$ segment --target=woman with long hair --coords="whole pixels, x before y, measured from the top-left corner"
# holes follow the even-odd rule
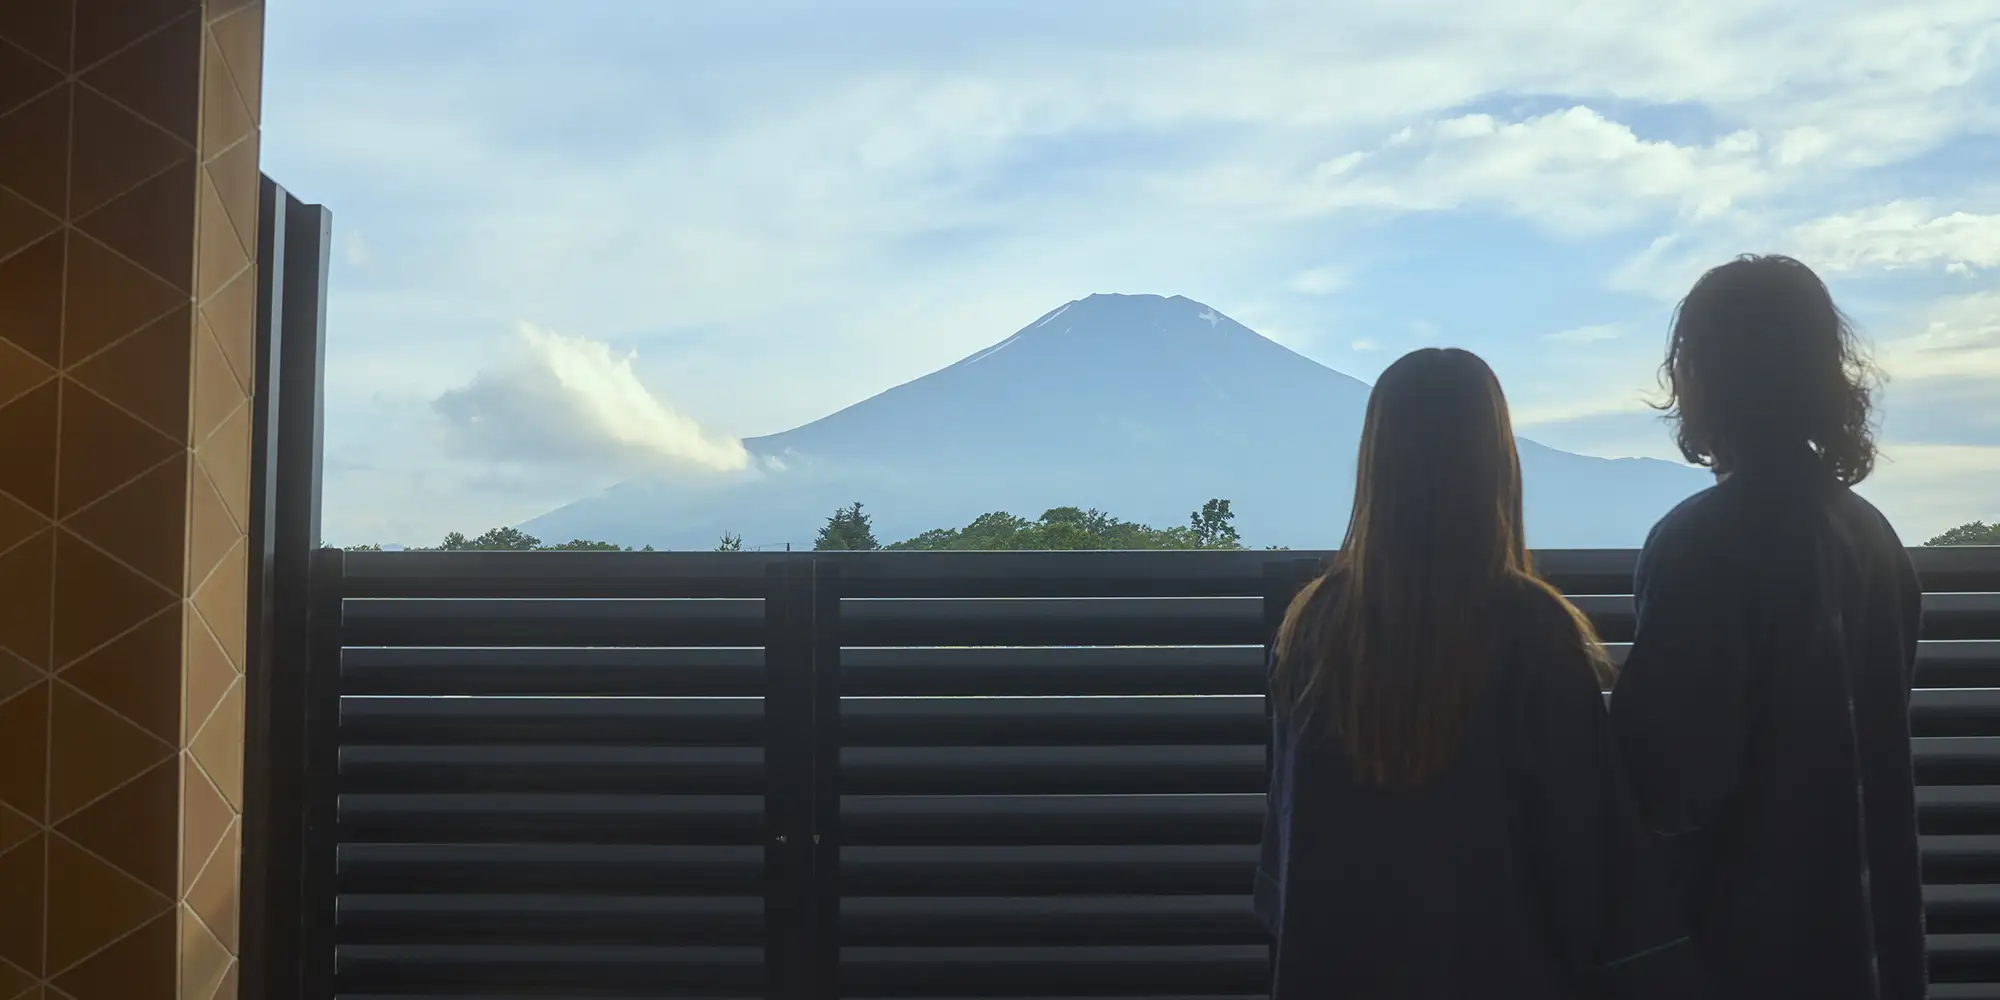
[[[1872,469],[1871,371],[1851,327],[1816,274],[1792,258],[1745,256],[1707,272],[1677,310],[1662,374],[1680,448],[1689,461],[1715,469],[1718,483],[1681,503],[1655,526],[1638,561],[1636,637],[1611,703],[1613,727],[1644,816],[1669,841],[1689,930],[1721,997],[1916,1000],[1926,993],[1925,936],[1909,715],[1922,592],[1902,541],[1880,513],[1852,490]]]
[[[1339,555],[1294,599],[1276,637],[1270,688],[1272,773],[1255,908],[1277,942],[1273,1000],[1698,996],[1700,986],[1651,841],[1643,829],[1619,768],[1601,694],[1612,671],[1587,619],[1533,572],[1524,544],[1520,468],[1504,395],[1488,365],[1466,350],[1426,349],[1407,354],[1381,374],[1367,406],[1351,520]]]

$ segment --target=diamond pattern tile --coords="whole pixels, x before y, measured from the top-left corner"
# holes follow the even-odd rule
[[[163,833],[178,826],[180,800],[177,758],[169,758],[134,780],[57,824],[56,831],[164,896],[175,896],[178,886],[179,850],[174,838]]]
[[[140,184],[101,207],[77,219],[77,227],[177,289],[192,289],[194,259],[193,231],[195,207],[188,197],[199,170],[191,159],[170,168]]]
[[[174,136],[191,148],[198,141],[201,35],[198,13],[187,13],[176,19],[173,23],[80,75],[79,80],[85,85],[98,90]]]
[[[44,516],[5,494],[0,492],[0,552],[4,552],[41,530],[48,527],[51,522]]]
[[[182,883],[191,886],[228,834],[238,817],[191,756],[182,753],[180,760],[184,824],[181,849]]]
[[[190,363],[190,342],[194,324],[192,307],[183,306],[73,367],[69,376],[180,445],[187,441],[189,414],[188,384]]]
[[[57,680],[51,694],[49,788],[49,814],[59,822],[175,755],[172,747]],[[149,831],[163,836],[165,831]]]
[[[68,269],[65,279],[66,310],[62,330],[64,363],[76,363],[153,322],[189,300],[188,294],[153,276],[96,241],[81,234],[71,234]]]
[[[228,968],[231,956],[222,944],[190,909],[183,909],[181,916],[181,998],[205,1000],[211,997]]]
[[[75,20],[75,57],[79,68],[87,67],[139,41],[175,19],[198,7],[200,0],[77,0]]]
[[[9,600],[0,601],[0,647],[33,666],[46,670],[52,665],[49,626],[52,604],[48,583],[51,579],[56,531],[51,529],[39,533],[0,554],[0,593],[9,594]]]
[[[252,267],[201,304],[200,315],[224,353],[245,392],[250,392],[255,384],[256,271]]]
[[[244,684],[240,679],[229,690],[202,728],[189,743],[189,753],[211,780],[235,813],[241,814],[244,758]]]
[[[78,89],[75,99],[71,177],[71,213],[85,215],[177,162],[194,157],[194,147],[86,85]]]
[[[65,527],[171,593],[178,593],[184,578],[184,544],[180,537],[185,521],[188,463],[179,458],[171,458],[63,521]]]
[[[29,54],[26,50],[12,44],[0,42],[0,114],[13,109],[61,83],[63,78],[61,71]]]
[[[195,458],[209,476],[226,508],[239,525],[248,525],[249,504],[252,410],[249,405],[242,405],[232,412],[211,435],[195,447]]]
[[[55,369],[9,341],[0,338],[0,408],[5,406],[27,392],[44,384],[55,376]]]
[[[238,541],[195,593],[192,602],[236,672],[240,674],[244,670],[247,623],[247,545]]]
[[[28,991],[39,988],[36,977],[4,961],[0,961],[0,997],[9,998],[20,998]]]
[[[0,702],[6,701],[44,678],[46,673],[15,654],[0,648]]]
[[[25,814],[4,805],[0,805],[0,855],[23,843],[42,830],[42,825]]]
[[[32,974],[39,974],[42,969],[42,948],[44,913],[44,878],[46,834],[39,834],[0,854],[0,959]]]
[[[210,176],[204,170],[200,190],[197,292],[199,301],[205,302],[233,279],[251,269],[251,260]]]
[[[58,667],[66,667],[150,618],[160,610],[177,604],[177,595],[120,564],[81,539],[57,529],[52,609],[54,658]]]
[[[245,393],[220,346],[208,329],[196,329],[193,354],[192,412],[191,441],[204,442],[244,403]],[[181,394],[184,399],[190,393],[184,374]]]
[[[47,766],[46,762],[50,683],[42,682],[0,703],[0,803],[33,820],[41,821],[46,814]],[[10,957],[0,950],[0,958]]]
[[[60,225],[60,219],[38,207],[23,197],[0,187],[0,260],[8,257],[57,230]]]
[[[64,257],[63,238],[58,234],[52,234],[0,262],[0,337],[51,366],[59,361],[62,324]]]
[[[182,745],[203,727],[239,674],[206,624],[197,613],[191,610],[186,614],[185,631],[185,737],[181,741]]]
[[[182,634],[180,607],[170,606],[137,627],[68,666],[60,674],[64,681],[165,742],[178,743],[180,737]]]
[[[250,258],[255,259],[260,191],[259,160],[259,136],[253,132],[243,141],[210,159],[206,167],[242,247]]]
[[[145,924],[150,919],[172,908],[171,901],[103,860],[93,856],[59,835],[49,838],[46,957],[49,970],[64,970]]]
[[[233,955],[238,952],[238,931],[241,822],[231,824],[228,831],[207,859],[186,894],[186,902],[224,947]]]
[[[238,1000],[239,996],[238,975],[240,966],[239,962],[233,960],[210,1000]]]
[[[176,1000],[178,935],[175,908],[170,907],[153,920],[51,980],[51,985],[75,1000]]]
[[[227,511],[206,473],[196,465],[190,462],[186,592],[195,592],[239,539],[244,538],[244,530]]]
[[[68,70],[69,64],[72,18],[72,0],[42,0],[36,3],[11,3],[0,7],[0,38],[9,41],[61,70]]]
[[[72,86],[64,86],[0,115],[0,149],[67,150]],[[55,155],[0,157],[0,187],[6,187],[54,215],[66,216],[67,153]]]
[[[97,501],[183,451],[178,443],[78,384],[64,378],[60,438],[61,453],[71,459],[60,463],[57,494],[59,516],[65,517]]]
[[[230,68],[213,37],[204,32],[204,58],[201,70],[202,108],[202,130],[201,141],[205,159],[213,157],[250,135],[257,127],[237,90]]]
[[[261,82],[263,63],[265,10],[263,2],[247,3],[230,0],[230,5],[243,8],[225,17],[213,18],[209,27],[253,122],[261,120]],[[220,6],[215,0],[211,0],[211,14]]]

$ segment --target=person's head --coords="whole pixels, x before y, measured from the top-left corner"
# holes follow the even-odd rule
[[[1526,586],[1560,603],[1560,597],[1534,577],[1524,542],[1520,467],[1505,396],[1492,370],[1476,355],[1459,349],[1422,349],[1404,356],[1382,373],[1369,398],[1360,448],[1353,506],[1346,538],[1328,571],[1295,598],[1278,633],[1274,695],[1283,706],[1323,717],[1340,738],[1361,779],[1384,785],[1418,784],[1447,768],[1457,756],[1465,722],[1495,653],[1503,602]],[[1596,649],[1585,621],[1571,613],[1576,632],[1554,640]]]
[[[1678,446],[1688,460],[1726,474],[1810,455],[1840,482],[1853,486],[1872,470],[1875,448],[1869,419],[1873,375],[1848,321],[1836,307],[1825,285],[1808,267],[1790,257],[1745,255],[1704,273],[1677,308],[1661,377],[1669,396],[1663,406],[1675,426]]]

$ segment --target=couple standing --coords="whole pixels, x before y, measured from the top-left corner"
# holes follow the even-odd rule
[[[1506,403],[1492,371],[1470,352],[1427,349],[1407,355],[1384,371],[1369,399],[1349,533],[1329,568],[1294,600],[1277,636],[1271,676],[1272,773],[1255,908],[1277,940],[1274,1000],[1627,997],[1836,1000],[1914,1000],[1926,994],[1925,946],[1909,721],[1921,595],[1911,563],[1891,525],[1850,489],[1871,471],[1868,371],[1824,284],[1800,262],[1776,256],[1740,258],[1706,273],[1679,306],[1663,371],[1682,453],[1715,471],[1717,484],[1683,501],[1651,531],[1637,565],[1635,642],[1615,670],[1586,619],[1533,572],[1524,548],[1520,473]]]

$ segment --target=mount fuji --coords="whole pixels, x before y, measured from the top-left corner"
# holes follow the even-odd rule
[[[1183,523],[1206,498],[1229,498],[1245,544],[1319,548],[1335,546],[1344,532],[1369,386],[1285,348],[1201,303],[1177,296],[1097,294],[1065,304],[997,343],[954,364],[791,430],[744,441],[753,471],[684,479],[627,482],[533,519],[521,528],[544,539],[584,538],[676,549],[711,548],[724,531],[741,535],[746,545],[807,547],[834,508],[860,500],[884,543],[934,528],[961,526],[983,512],[1002,510],[1031,518],[1054,506],[1079,506],[1162,527]],[[1711,479],[1698,469],[1653,459],[1605,459],[1564,452],[1521,438],[1528,540],[1535,547],[1637,547],[1655,519]]]

